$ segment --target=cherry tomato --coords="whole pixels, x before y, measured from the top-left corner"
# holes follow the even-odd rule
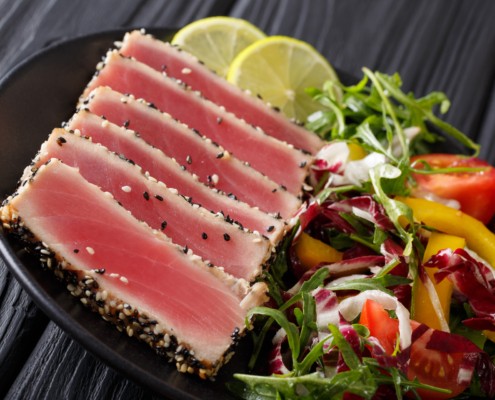
[[[460,367],[463,361],[464,353],[449,353],[436,350],[427,349],[428,342],[434,332],[434,329],[428,329],[419,339],[414,342],[411,348],[411,357],[407,375],[410,380],[416,378],[422,383],[447,389],[452,393],[446,394],[421,389],[417,391],[423,400],[445,399],[449,399],[458,395],[464,391],[469,385],[456,382]]]
[[[426,346],[435,330],[429,329],[412,344],[408,374],[410,380],[416,378],[422,383],[450,390],[452,393],[446,394],[424,390],[417,390],[422,399],[446,399],[451,398],[463,392],[470,385],[457,383],[457,376],[465,353],[452,353],[429,349]],[[386,310],[377,302],[368,299],[363,307],[359,323],[367,327],[371,335],[380,341],[387,354],[392,355],[398,338],[398,320],[390,317]],[[412,328],[416,329],[420,324],[415,321],[411,321]]]
[[[476,172],[453,173],[439,174],[412,174],[420,189],[424,189],[436,195],[446,199],[454,199],[459,201],[462,211],[476,218],[486,224],[491,220],[495,213],[495,201],[492,200],[495,196],[495,168],[484,161],[477,158],[450,154],[429,154],[412,157],[411,161],[424,160],[433,168],[467,167],[474,168],[486,168],[485,170]],[[416,168],[422,168],[421,163],[417,163]]]

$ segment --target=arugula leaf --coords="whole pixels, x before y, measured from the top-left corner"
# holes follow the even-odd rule
[[[414,234],[405,230],[400,221],[400,217],[405,217],[412,227],[413,224],[412,210],[405,204],[388,197],[381,184],[381,179],[395,179],[401,177],[401,171],[397,168],[389,164],[385,164],[374,167],[370,172],[370,176],[373,187],[375,191],[375,196],[385,209],[388,216],[394,225],[405,245],[404,255],[409,257],[412,253],[412,246],[414,238]]]
[[[380,277],[366,278],[361,278],[345,281],[338,284],[334,286],[330,286],[331,290],[335,291],[348,290],[356,290],[361,292],[368,290],[379,290],[391,295],[394,293],[386,287],[389,287],[404,284],[408,284],[412,282],[412,280],[400,276],[392,275],[385,275]]]

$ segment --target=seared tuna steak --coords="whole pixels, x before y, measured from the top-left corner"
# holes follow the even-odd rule
[[[192,204],[174,191],[169,190],[165,185],[145,176],[139,167],[124,160],[102,146],[82,137],[69,133],[63,129],[55,129],[43,145],[35,162],[35,166],[40,166],[52,158],[58,159],[70,166],[78,168],[80,174],[89,182],[97,186],[103,191],[111,193],[116,200],[139,220],[146,222],[152,228],[161,231],[175,243],[184,247],[185,252],[189,251],[203,258],[206,262],[210,262],[236,277],[252,281],[261,271],[263,265],[271,255],[271,243],[259,234],[255,234],[243,229],[238,225],[226,221],[224,217]]]
[[[67,129],[78,131],[83,135],[91,137],[94,141],[102,144],[112,151],[122,155],[139,165],[153,177],[163,182],[169,187],[177,189],[180,194],[191,197],[193,201],[203,205],[202,200],[198,199],[196,193],[183,190],[175,180],[178,172],[171,176],[170,170],[173,165],[175,169],[179,168],[173,160],[165,156],[162,151],[149,145],[139,137],[139,133],[120,127],[85,110],[81,110],[67,123]],[[277,196],[273,196],[272,200],[259,206],[264,212],[279,214],[284,218],[292,217],[300,205],[300,200],[286,191],[279,191]],[[205,207],[211,210],[210,205]],[[264,233],[265,229],[259,233]]]
[[[212,375],[227,358],[245,325],[246,308],[264,300],[263,287],[255,286],[250,294],[242,280],[236,280],[216,268],[210,268],[197,258],[184,253],[181,248],[173,244],[162,234],[139,222],[114,200],[94,185],[87,182],[76,170],[55,159],[42,167],[19,188],[17,193],[7,199],[1,210],[2,225],[38,250],[44,263],[65,277],[73,294],[80,297],[82,302],[96,310],[106,319],[116,324],[130,335],[143,340],[158,351],[176,361],[180,371],[195,372],[204,377]]]
[[[313,153],[317,152],[323,145],[323,141],[316,135],[288,120],[285,116],[268,106],[260,99],[244,92],[228,82],[223,78],[215,74],[202,64],[192,55],[164,42],[155,39],[150,35],[146,35],[139,31],[126,34],[120,51],[123,55],[134,58],[146,64],[159,71],[164,71],[169,76],[182,81],[188,85],[194,90],[198,90],[207,98],[217,104],[223,106],[238,117],[243,119],[250,124],[258,126],[267,134],[289,143],[300,149]]]
[[[83,100],[95,88],[101,86],[108,86],[121,93],[128,93],[152,103],[162,111],[167,113],[219,144],[238,158],[248,163],[253,167],[287,189],[291,193],[300,194],[303,184],[308,172],[312,157],[266,134],[234,116],[223,108],[207,100],[185,86],[146,65],[135,60],[124,57],[115,51],[108,53],[104,64],[87,88],[83,95]]]
[[[184,168],[197,175],[199,180],[211,187],[218,189],[251,205],[256,206],[263,210],[273,210],[278,208],[280,204],[286,201],[288,197],[281,187],[254,169],[246,165],[222,148],[175,120],[170,115],[162,113],[142,100],[137,100],[130,96],[126,96],[107,87],[99,87],[90,94],[88,104],[84,105],[93,113],[103,117],[114,124],[138,131],[140,137],[153,146],[163,151],[165,155],[175,159]]]

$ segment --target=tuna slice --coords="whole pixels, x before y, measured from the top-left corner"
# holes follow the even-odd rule
[[[224,108],[204,99],[200,95],[148,66],[135,60],[123,57],[117,51],[110,51],[107,56],[104,64],[92,80],[83,94],[83,98],[88,96],[92,89],[101,86],[108,86],[119,92],[128,93],[152,103],[162,111],[168,113],[190,127],[196,129],[204,135],[222,146],[238,158],[248,163],[254,168],[261,172],[277,183],[286,187],[289,192],[296,194],[300,193],[310,165],[312,157],[268,135],[237,118],[233,114],[226,112]]]
[[[35,166],[40,166],[52,158],[57,158],[65,164],[78,168],[81,175],[89,182],[108,192],[138,219],[145,222],[152,228],[162,231],[175,243],[184,247],[184,251],[190,251],[217,266],[224,267],[225,271],[236,277],[251,281],[261,272],[262,266],[271,255],[271,246],[268,240],[259,234],[254,234],[224,220],[224,218],[205,209],[191,204],[181,196],[170,190],[163,184],[147,178],[137,166],[125,161],[102,146],[84,138],[67,132],[63,129],[55,129],[43,145],[35,162]]]
[[[134,132],[118,126],[87,111],[82,110],[73,116],[67,125],[68,129],[78,131],[85,136],[91,137],[94,141],[102,144],[112,151],[122,155],[136,163],[156,179],[163,182],[169,187],[177,189],[180,194],[191,197],[194,202],[198,203],[211,210],[218,211],[213,208],[219,206],[204,202],[204,198],[195,191],[191,191],[183,188],[177,175],[183,176],[177,163],[170,158],[165,156],[161,151],[149,145]],[[279,213],[284,218],[292,217],[300,205],[300,200],[286,191],[280,191],[278,196],[273,198],[269,204],[270,208],[264,207],[262,211],[273,213]],[[244,225],[236,213],[235,218],[229,211],[220,209]],[[268,229],[267,225],[259,232],[264,234]],[[198,184],[195,184],[193,189],[197,189]],[[211,189],[205,186],[207,190]]]
[[[69,281],[68,289],[85,304],[100,312],[103,317],[126,330],[128,335],[140,338],[163,354],[176,359],[179,370],[195,372],[204,377],[214,374],[232,351],[232,344],[244,329],[246,310],[264,297],[260,286],[253,287],[249,293],[246,285],[216,268],[210,268],[198,259],[186,254],[162,234],[139,222],[114,200],[99,189],[82,178],[76,169],[67,166],[56,160],[51,160],[20,186],[18,192],[4,202],[1,212],[4,227],[32,244],[40,253],[43,262]]]
[[[138,31],[126,34],[120,51],[123,55],[134,58],[159,71],[165,71],[169,76],[182,81],[188,85],[194,90],[198,90],[207,98],[217,104],[222,105],[229,111],[249,123],[260,127],[267,134],[289,143],[300,149],[313,153],[317,152],[323,145],[323,141],[316,135],[293,123],[280,113],[266,105],[263,101],[244,92],[209,70],[193,56],[169,44],[155,39]]]
[[[136,100],[132,97],[123,95],[106,87],[99,87],[90,94],[88,103],[86,107],[93,113],[104,117],[111,122],[137,131],[142,139],[163,151],[165,155],[173,158],[187,170],[197,175],[200,181],[231,195],[253,206],[257,206],[263,210],[274,210],[287,198],[287,194],[274,182],[254,169],[246,165],[217,145],[195,133],[171,117],[151,107],[142,100]]]

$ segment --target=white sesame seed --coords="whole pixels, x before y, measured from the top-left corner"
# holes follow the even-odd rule
[[[129,282],[127,278],[123,276],[121,276],[120,279],[123,283],[127,284]]]
[[[219,181],[219,176],[216,174],[214,174],[211,176],[211,180],[214,185],[217,185]]]
[[[95,250],[91,247],[87,246],[89,247],[86,247],[86,250],[90,255],[94,255],[95,254]]]
[[[127,193],[130,193],[132,189],[130,186],[126,185],[124,186],[123,187],[122,185],[121,190]]]
[[[186,67],[181,70],[182,74],[186,74],[186,75],[191,73],[192,72],[190,68],[186,68]]]

